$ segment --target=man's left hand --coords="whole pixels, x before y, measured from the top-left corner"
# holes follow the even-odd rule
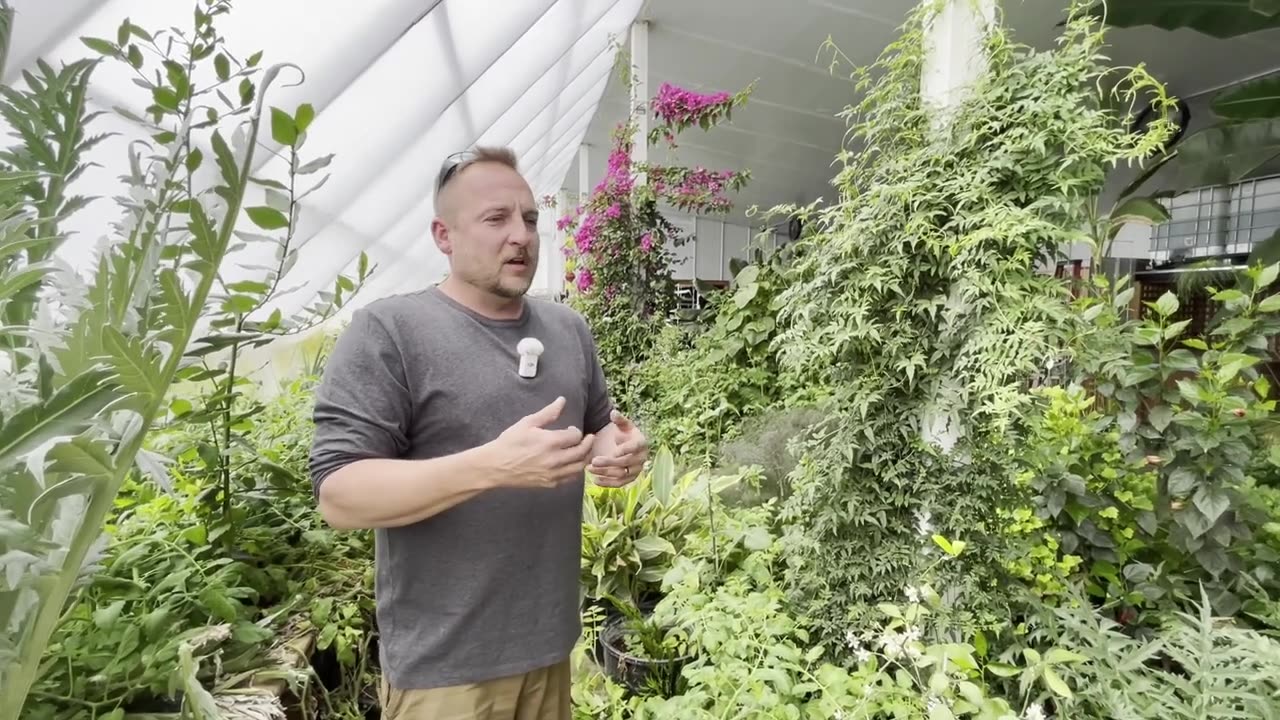
[[[648,440],[640,429],[625,416],[616,410],[611,413],[613,431],[599,433],[597,447],[599,453],[587,468],[596,479],[598,485],[609,487],[622,487],[635,480],[643,468],[649,454]]]

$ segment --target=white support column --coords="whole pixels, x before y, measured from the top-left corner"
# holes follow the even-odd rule
[[[632,76],[631,97],[631,106],[637,122],[635,139],[632,152],[632,162],[635,164],[647,162],[648,133],[650,128],[648,106],[650,93],[649,86],[649,64],[648,21],[640,20],[631,25],[631,72]],[[642,173],[637,173],[636,182],[643,183],[645,179]]]
[[[578,192],[579,196],[577,204],[585,203],[591,192],[589,164],[590,146],[584,143],[580,147],[578,151]]]
[[[995,20],[995,0],[947,0],[937,14],[932,17],[926,29],[926,54],[921,82],[921,90],[924,102],[935,107],[935,130],[943,131],[948,126],[952,111],[964,98],[969,88],[986,71],[988,64],[984,43],[986,30]],[[963,419],[952,406],[958,390],[944,380],[921,423],[922,439],[949,453],[964,432]],[[964,289],[953,287],[951,302],[963,302],[958,293]]]
[[[925,102],[938,109],[937,117],[941,126],[945,124],[950,109],[962,101],[968,88],[985,72],[987,65],[984,43],[985,30],[995,21],[995,0],[947,0],[926,28],[926,55],[922,77],[922,92]]]

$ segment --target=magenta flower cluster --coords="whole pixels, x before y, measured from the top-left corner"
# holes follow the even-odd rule
[[[728,92],[721,92],[710,94],[701,94],[664,82],[653,102],[655,114],[667,123],[680,124],[688,124],[695,123],[710,108],[730,102],[732,97]]]
[[[617,127],[605,174],[586,202],[558,220],[556,227],[571,234],[573,242],[562,251],[568,256],[579,258],[575,269],[565,277],[580,293],[588,294],[598,287],[607,302],[622,296],[632,297],[649,290],[635,283],[649,283],[643,278],[660,277],[667,267],[664,252],[670,230],[648,218],[654,202],[664,200],[684,210],[718,212],[732,207],[724,191],[739,188],[747,179],[746,173],[644,164],[643,169],[632,166],[635,125],[631,120]],[[651,104],[662,125],[654,130],[648,141],[656,144],[656,138],[665,135],[674,148],[674,133],[684,127],[715,119],[721,109],[737,101],[728,93],[699,94],[664,82]],[[649,186],[638,189],[634,180],[637,169],[647,173]]]
[[[673,205],[686,210],[704,210],[715,211],[726,210],[731,206],[731,202],[724,192],[735,185],[735,181],[740,179],[739,173],[730,170],[718,171],[697,167],[691,170],[685,170],[681,168],[661,168],[654,172],[653,184],[655,192],[667,198]]]
[[[634,181],[632,173],[630,152],[631,148],[629,142],[624,145],[618,145],[613,148],[608,159],[608,165],[605,177],[595,188],[595,193],[608,192],[616,195],[630,193],[633,187]]]

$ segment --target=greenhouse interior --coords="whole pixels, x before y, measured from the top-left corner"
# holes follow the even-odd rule
[[[0,720],[630,720],[1271,719],[1280,714],[1280,1],[1250,0],[0,0],[0,206]]]

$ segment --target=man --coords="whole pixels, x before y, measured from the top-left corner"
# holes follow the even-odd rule
[[[539,259],[536,202],[509,149],[480,149],[450,158],[437,179],[433,238],[451,267],[440,286],[375,302],[356,312],[330,356],[316,400],[311,472],[321,514],[335,528],[375,528],[383,717],[389,720],[568,720],[570,714],[569,655],[580,634],[579,573],[584,469],[605,485],[618,487],[633,481],[649,456],[645,435],[612,407],[591,332],[582,317],[565,305],[526,298]],[[538,339],[544,350],[524,373],[517,347],[526,338]]]

